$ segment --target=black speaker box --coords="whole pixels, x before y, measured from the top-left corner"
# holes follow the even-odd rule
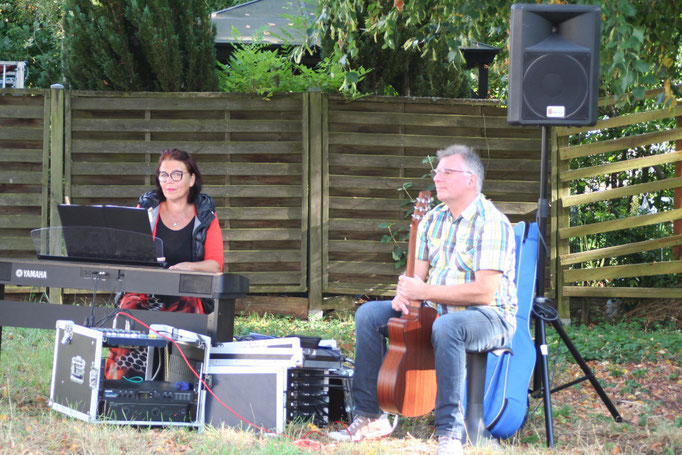
[[[599,80],[599,53],[601,8],[593,5],[558,5],[514,4],[511,8],[510,56],[508,98],[508,120],[509,124],[532,125],[591,125],[596,124]]]

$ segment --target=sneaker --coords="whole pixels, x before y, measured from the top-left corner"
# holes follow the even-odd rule
[[[386,414],[380,417],[375,419],[363,416],[357,416],[354,420],[351,425],[344,429],[339,431],[330,432],[328,436],[332,439],[339,441],[351,441],[355,442],[367,439],[375,439],[382,438],[391,434],[394,428],[390,423]]]
[[[438,448],[437,455],[464,455],[462,443],[459,439],[457,439],[447,436],[438,436]]]

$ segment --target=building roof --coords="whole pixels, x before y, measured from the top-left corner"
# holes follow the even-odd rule
[[[281,45],[286,44],[296,45],[304,43],[305,30],[296,27],[293,18],[301,17],[308,22],[315,21],[315,10],[317,6],[317,0],[253,0],[246,3],[212,13],[211,20],[216,28],[215,44],[222,44],[262,42]]]

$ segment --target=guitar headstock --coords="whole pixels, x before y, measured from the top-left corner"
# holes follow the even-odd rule
[[[415,202],[414,212],[413,213],[412,218],[418,222],[422,219],[425,214],[430,210],[433,199],[431,195],[430,191],[420,191]]]

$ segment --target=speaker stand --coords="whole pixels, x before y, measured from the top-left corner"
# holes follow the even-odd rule
[[[552,415],[551,394],[579,383],[585,380],[589,380],[595,390],[610,412],[616,422],[622,422],[621,416],[601,386],[599,382],[570,339],[562,326],[555,309],[548,305],[545,296],[545,268],[547,252],[546,240],[547,222],[549,214],[549,204],[547,196],[548,188],[548,169],[551,127],[543,124],[542,129],[540,191],[537,212],[538,233],[539,237],[538,245],[537,276],[535,298],[532,312],[535,323],[535,345],[541,368],[535,367],[533,388],[529,393],[535,398],[542,397],[544,406],[547,447],[553,447],[554,443]],[[550,386],[548,366],[545,322],[550,322],[582,370],[585,376],[550,390]]]

